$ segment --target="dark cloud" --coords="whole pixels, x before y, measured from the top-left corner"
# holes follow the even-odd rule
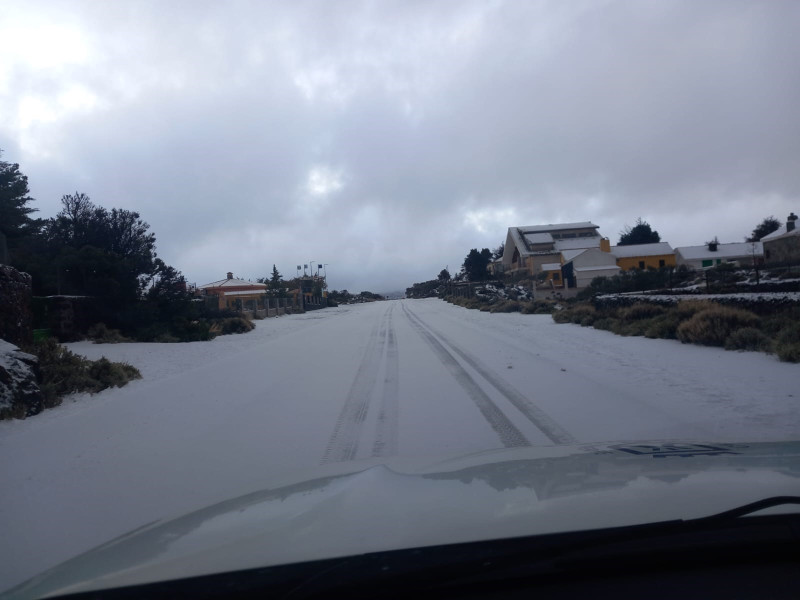
[[[6,26],[27,36],[0,74],[0,112],[14,116],[0,131],[6,159],[21,162],[44,215],[55,213],[60,195],[80,188],[102,204],[139,210],[157,234],[161,256],[202,284],[231,269],[245,277],[263,276],[275,262],[285,273],[311,260],[330,264],[331,285],[353,289],[397,289],[433,275],[446,265],[455,270],[470,247],[497,246],[509,225],[592,219],[614,240],[624,225],[644,216],[673,245],[700,243],[716,235],[725,241],[741,240],[764,216],[796,210],[800,189],[800,72],[793,63],[799,54],[800,3],[724,2],[509,2],[107,3],[18,4]]]

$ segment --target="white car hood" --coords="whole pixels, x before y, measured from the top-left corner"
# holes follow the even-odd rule
[[[702,517],[771,496],[800,495],[800,443],[685,444],[655,443],[579,447],[565,446],[487,452],[443,461],[385,461],[342,464],[325,470],[318,477],[281,488],[256,492],[225,501],[174,519],[145,526],[52,569],[7,593],[9,598],[41,597],[237,570],[396,549]]]

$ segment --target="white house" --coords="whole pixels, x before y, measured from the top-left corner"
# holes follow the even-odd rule
[[[583,288],[588,286],[594,278],[603,276],[611,277],[619,273],[620,269],[616,262],[616,258],[611,254],[598,248],[582,249],[570,250],[562,252],[564,262],[561,267],[562,275],[567,287]]]
[[[764,252],[762,242],[717,243],[712,242],[699,246],[693,246],[679,247],[675,249],[676,261],[678,265],[686,265],[698,269],[711,267],[726,263],[731,263],[743,266],[750,266],[757,262],[763,262]]]

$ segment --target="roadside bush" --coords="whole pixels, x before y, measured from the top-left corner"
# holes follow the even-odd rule
[[[708,309],[717,307],[720,305],[707,301],[702,301],[687,300],[681,301],[676,305],[674,310],[681,321],[687,320],[689,319],[699,312]]]
[[[757,327],[759,323],[759,317],[750,311],[723,306],[716,306],[702,310],[680,325],[677,330],[677,338],[684,343],[693,343],[712,346],[723,346],[727,338],[736,330],[746,327]]]
[[[87,332],[87,337],[97,344],[108,343],[114,343],[131,342],[132,340],[122,335],[120,331],[116,329],[110,329],[103,322],[92,325]]]
[[[663,314],[666,310],[661,306],[647,302],[639,302],[629,307],[621,309],[619,312],[619,317],[625,321],[636,321],[656,317]]]
[[[778,335],[774,346],[775,352],[780,360],[786,362],[800,362],[800,322],[795,322],[788,326]]]
[[[772,348],[772,342],[770,338],[759,329],[752,327],[746,327],[731,333],[725,341],[724,346],[725,350],[733,350],[756,351],[770,352]]]
[[[644,331],[645,337],[653,339],[677,339],[677,331],[681,321],[676,311],[672,310],[649,321]]]
[[[779,312],[768,315],[763,318],[760,329],[766,333],[774,337],[778,337],[782,332],[793,329],[800,321],[800,307],[790,307]]]
[[[178,343],[182,340],[168,333],[162,333],[157,335],[153,338],[152,342],[157,343]]]
[[[254,324],[248,319],[241,317],[224,318],[220,323],[221,327],[221,333],[224,335],[245,333],[254,329]]]
[[[619,322],[617,319],[606,317],[595,320],[593,324],[594,328],[601,330],[610,331],[614,331],[614,329],[618,327]]]
[[[495,313],[504,313],[519,312],[522,307],[521,303],[515,300],[504,300],[506,301],[499,302],[495,304],[491,307],[490,312]]]
[[[645,320],[627,321],[616,319],[612,329],[613,332],[619,335],[626,336],[644,336],[649,326],[649,321]]]
[[[590,305],[580,305],[559,311],[553,313],[552,318],[558,323],[569,323],[580,324],[586,326],[591,325],[596,317],[596,309]]]
[[[553,314],[555,303],[551,301],[541,300],[536,300],[536,301],[524,303],[520,311],[524,314]]]
[[[131,380],[141,378],[140,372],[134,367],[125,363],[112,362],[103,357],[96,361],[89,361],[88,375],[92,379],[97,382],[98,391],[111,387],[122,387]]]
[[[35,345],[34,350],[39,359],[41,379],[40,386],[44,396],[45,408],[59,405],[63,396],[73,393],[82,392],[96,393],[109,387],[122,387],[131,380],[141,378],[140,372],[133,366],[123,363],[111,362],[104,358],[97,361],[91,361],[73,353],[53,339],[47,339]]]

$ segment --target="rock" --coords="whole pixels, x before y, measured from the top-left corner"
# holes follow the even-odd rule
[[[15,344],[30,344],[33,340],[33,316],[31,312],[31,276],[6,265],[0,265],[0,338],[7,340]]]
[[[44,399],[38,384],[38,358],[33,355],[23,352],[19,348],[4,340],[0,340],[0,419],[15,418],[25,418],[43,411]]]

